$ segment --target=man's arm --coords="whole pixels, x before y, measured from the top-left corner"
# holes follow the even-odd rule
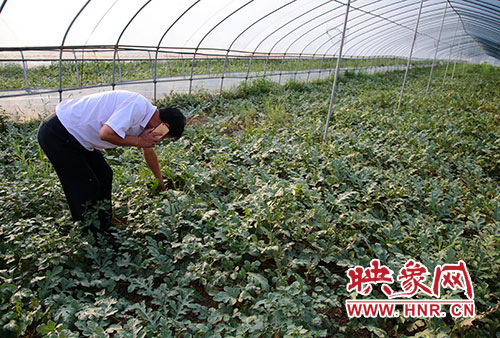
[[[142,148],[143,155],[148,166],[154,175],[159,181],[159,189],[164,190],[166,189],[162,176],[156,153],[152,147],[162,139],[159,134],[155,133],[153,128],[144,130],[139,136],[127,135],[122,139],[112,128],[105,124],[104,124],[100,131],[99,135],[102,140],[121,146],[134,146]]]
[[[100,129],[99,135],[100,139],[119,146],[134,146],[144,148],[149,148],[157,144],[161,139],[160,135],[157,133],[155,133],[153,128],[145,129],[140,135],[136,136],[131,135],[127,135],[122,139],[111,127],[106,124]]]
[[[152,148],[142,148],[142,152],[145,160],[148,166],[152,172],[155,177],[159,180],[159,184],[158,188],[163,191],[166,190],[162,176],[156,153],[154,149]]]

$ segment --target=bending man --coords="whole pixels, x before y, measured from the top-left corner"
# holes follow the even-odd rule
[[[105,232],[111,222],[111,197],[113,172],[101,153],[100,149],[110,149],[120,146],[135,146],[141,148],[148,167],[159,181],[159,188],[164,191],[165,187],[156,154],[153,148],[163,138],[173,137],[180,138],[184,130],[186,120],[183,114],[175,108],[162,108],[158,109],[140,94],[124,91],[110,91],[68,100],[59,103],[55,113],[43,120],[38,130],[38,141],[54,168],[60,180],[69,205],[73,220],[82,222],[94,233],[99,230],[92,218],[93,212],[97,212],[100,230]],[[169,128],[169,133],[163,136],[153,130],[161,124]]]

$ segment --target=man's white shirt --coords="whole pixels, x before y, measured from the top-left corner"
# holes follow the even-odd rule
[[[104,124],[109,125],[122,139],[127,135],[137,136],[142,133],[157,108],[153,105],[143,96],[137,93],[119,90],[99,93],[74,99],[65,100],[58,104],[56,108],[56,113],[61,123],[76,140],[87,150],[102,149],[110,149],[118,146],[100,139],[99,132]]]

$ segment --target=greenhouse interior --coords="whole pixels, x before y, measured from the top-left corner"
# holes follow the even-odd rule
[[[500,0],[428,0],[202,0],[182,1],[136,0],[0,0],[0,337],[500,337]],[[156,134],[158,125],[166,127],[166,135]],[[123,122],[123,134],[114,125]]]

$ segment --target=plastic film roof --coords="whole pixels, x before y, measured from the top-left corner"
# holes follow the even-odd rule
[[[137,0],[0,0],[0,50],[23,47],[118,46],[136,46],[156,48],[186,48],[197,51],[207,49],[224,53],[230,52],[245,53],[279,53],[305,55],[337,55],[339,48],[347,1],[317,0],[199,0],[195,1]],[[500,0],[462,1],[423,0],[413,55],[420,58],[432,58],[438,46],[438,58],[477,60],[491,57],[500,60]],[[355,0],[351,2],[343,54],[349,56],[364,56],[387,55],[407,57],[411,46],[421,1],[417,0]]]

